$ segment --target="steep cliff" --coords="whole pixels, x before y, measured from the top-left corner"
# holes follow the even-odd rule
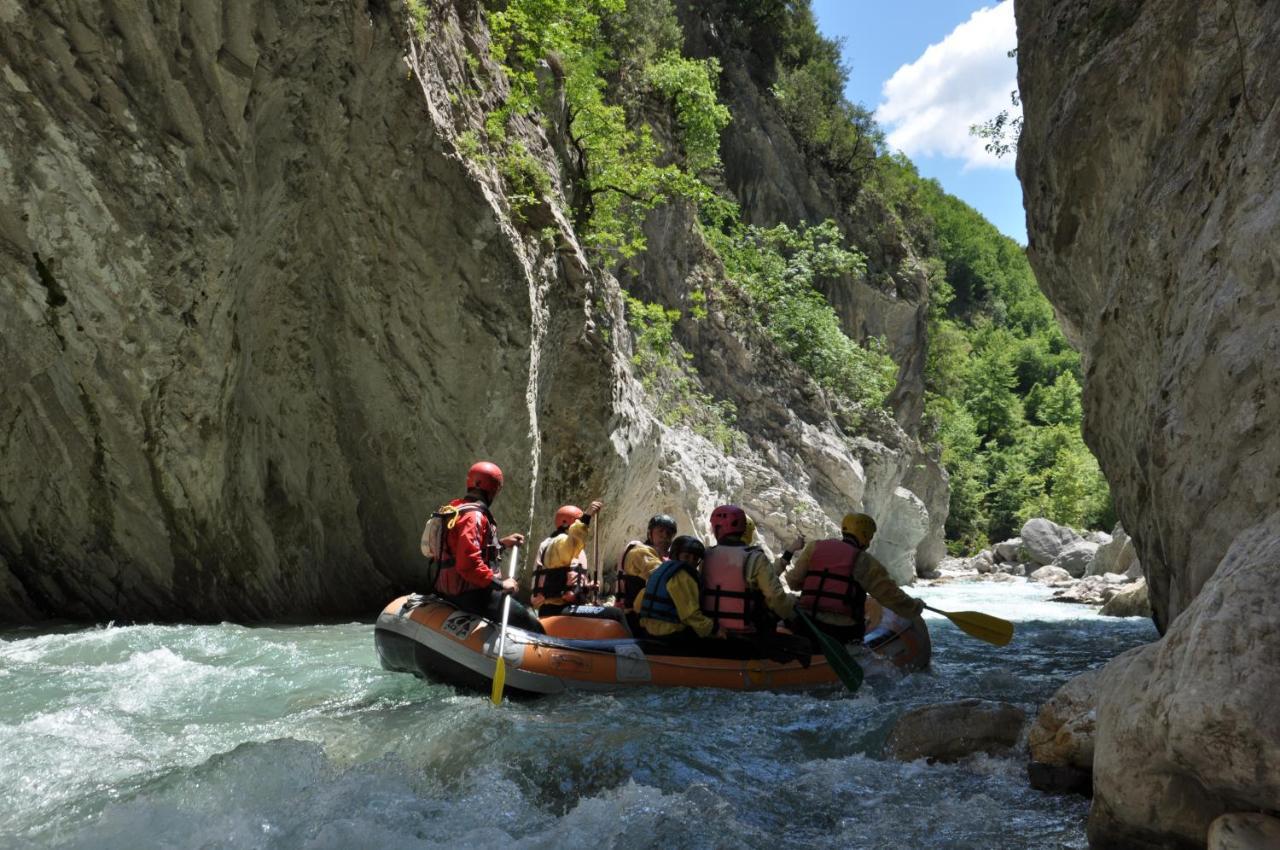
[[[554,131],[526,121],[513,130],[553,177],[549,196],[517,216],[494,163],[468,155],[459,142],[505,94],[476,3],[434,3],[415,29],[406,6],[383,2],[169,3],[0,0],[0,373],[0,622],[48,617],[250,619],[366,612],[418,579],[417,537],[425,511],[454,494],[468,461],[482,455],[505,466],[509,483],[496,507],[503,527],[539,533],[555,505],[601,493],[614,507],[604,527],[607,553],[661,508],[700,532],[715,502],[740,500],[770,534],[830,532],[844,509],[863,504],[883,519],[879,550],[903,581],[941,548],[941,515],[931,516],[917,492],[945,514],[945,480],[908,433],[886,417],[842,418],[810,378],[784,363],[768,339],[713,296],[706,320],[682,322],[680,343],[698,366],[698,380],[715,398],[736,403],[744,440],[729,448],[654,415],[654,399],[634,376],[620,284],[585,253],[564,206]],[[724,272],[678,205],[650,217],[650,249],[630,268],[654,272],[649,291],[676,307],[694,279],[721,280]],[[900,346],[900,398],[911,396],[922,339],[906,339],[854,302],[844,312]]]
[[[1280,804],[1280,727],[1273,700],[1280,687],[1280,584],[1280,428],[1280,320],[1280,19],[1272,3],[1054,2],[1027,0],[1018,4],[1020,87],[1027,115],[1017,163],[1026,198],[1031,255],[1039,280],[1085,357],[1085,433],[1111,483],[1119,518],[1136,542],[1162,641],[1119,658],[1104,670],[1100,686],[1091,841],[1101,847],[1203,846],[1210,820],[1222,811],[1275,811]]]

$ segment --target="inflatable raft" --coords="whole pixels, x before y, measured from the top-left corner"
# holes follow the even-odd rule
[[[745,640],[716,641],[714,647],[725,658],[686,654],[661,642],[633,636],[624,621],[606,616],[560,616],[544,617],[545,636],[509,626],[504,650],[507,692],[514,696],[548,695],[572,689],[609,690],[640,686],[716,688],[738,690],[774,690],[811,688],[838,683],[837,675],[816,648],[807,665],[786,651],[769,653],[771,658],[743,657],[756,654]],[[464,612],[435,597],[407,596],[392,601],[379,616],[375,626],[375,645],[383,668],[489,693],[496,664],[499,624],[478,615]],[[884,610],[869,599],[864,649],[886,665],[904,670],[920,670],[929,664],[932,645],[923,618],[908,621]],[[706,652],[705,643],[697,651]]]

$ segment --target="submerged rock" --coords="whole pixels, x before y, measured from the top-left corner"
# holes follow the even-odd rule
[[[891,757],[906,761],[922,758],[946,762],[954,761],[978,753],[996,754],[1008,751],[1018,743],[1026,718],[1025,713],[1018,707],[1007,703],[975,699],[924,706],[902,715],[895,724],[886,743],[886,753]]]

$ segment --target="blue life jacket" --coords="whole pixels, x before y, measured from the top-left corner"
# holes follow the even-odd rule
[[[646,583],[643,600],[641,604],[640,617],[677,624],[682,622],[674,602],[667,591],[667,583],[679,572],[686,572],[697,581],[697,574],[693,567],[683,561],[671,559],[664,562],[651,573]]]

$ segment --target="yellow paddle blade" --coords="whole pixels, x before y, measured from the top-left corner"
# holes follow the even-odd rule
[[[1014,634],[1014,625],[1009,621],[975,611],[949,612],[926,606],[930,610],[946,617],[967,634],[997,646],[1004,646],[1010,643]]]
[[[500,706],[502,702],[505,682],[505,658],[498,656],[493,682],[491,697],[492,702],[496,706]]]

